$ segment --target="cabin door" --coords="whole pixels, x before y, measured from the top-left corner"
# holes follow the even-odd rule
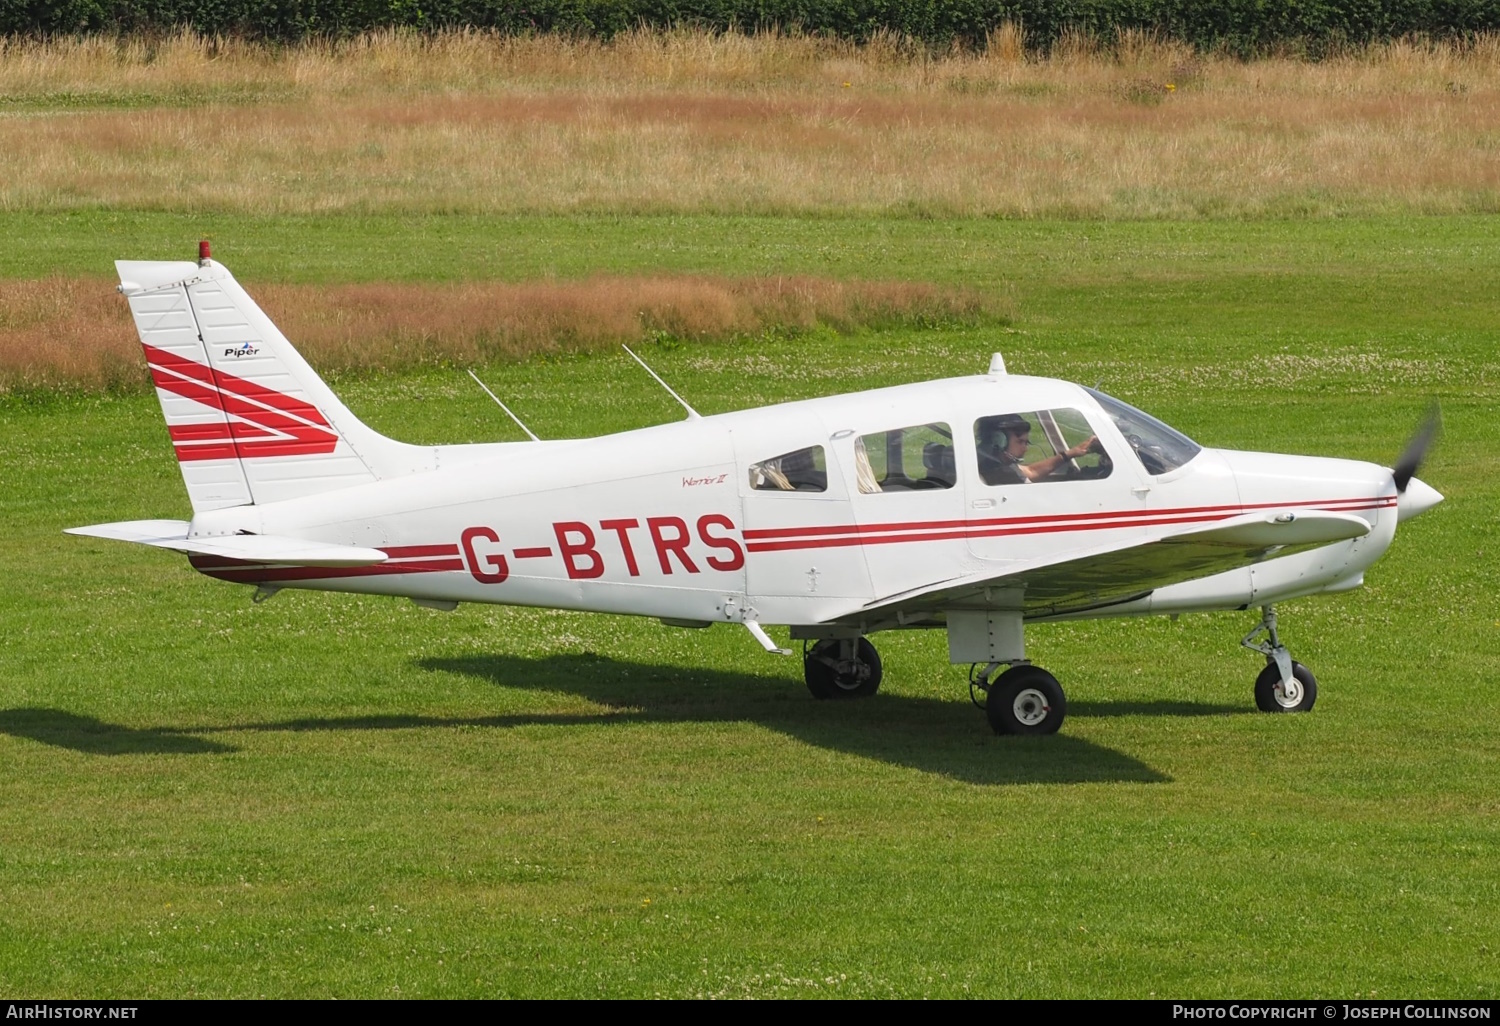
[[[964,489],[958,486],[953,433],[949,423],[901,424],[870,433],[851,433],[841,441],[840,456],[852,470],[851,503],[858,534],[850,540],[863,551],[876,598],[885,598],[956,577],[965,570]]]
[[[986,566],[1002,573],[1004,564],[1026,562],[1042,557],[1066,558],[1070,554],[1117,542],[1127,543],[1142,535],[1150,493],[1140,467],[1105,421],[1095,425],[1081,410],[1063,409],[982,411],[966,428],[961,451],[967,451],[963,472],[967,490],[968,551]]]
[[[868,601],[872,592],[862,549],[848,543],[852,523],[847,478],[829,451],[832,444],[819,424],[816,430],[779,434],[769,431],[734,433],[746,555],[746,592],[768,623],[816,623],[833,608],[846,609],[851,601]],[[818,444],[807,445],[810,433]]]

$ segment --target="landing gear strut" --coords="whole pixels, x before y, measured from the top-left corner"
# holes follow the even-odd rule
[[[881,660],[874,646],[864,636],[856,639],[823,639],[804,649],[804,677],[809,690],[816,699],[836,699],[866,697],[876,693],[882,678]]]
[[[1261,622],[1240,642],[1244,647],[1263,654],[1267,661],[1266,667],[1257,677],[1254,688],[1257,707],[1264,712],[1294,712],[1311,710],[1317,698],[1317,683],[1315,677],[1305,666],[1292,660],[1287,649],[1280,643],[1277,631],[1277,619],[1272,605],[1263,606]],[[1261,632],[1266,634],[1266,640],[1256,641]]]
[[[999,663],[986,664],[975,674],[971,671],[971,699],[978,705],[975,691],[983,691],[987,696],[983,706],[992,729],[998,734],[1041,735],[1057,733],[1066,715],[1066,700],[1064,692],[1056,678],[1042,668],[1023,662],[1014,664],[991,681],[990,676],[1000,667]]]

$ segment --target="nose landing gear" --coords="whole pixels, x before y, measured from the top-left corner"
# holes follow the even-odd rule
[[[1262,712],[1298,712],[1311,710],[1317,698],[1317,682],[1312,673],[1303,665],[1292,660],[1287,649],[1280,644],[1274,606],[1263,606],[1261,622],[1240,642],[1243,646],[1266,656],[1267,665],[1257,677],[1254,687],[1256,705]],[[1266,634],[1266,640],[1256,641],[1261,632]]]
[[[1264,712],[1286,712],[1307,711],[1312,708],[1317,696],[1317,683],[1312,673],[1301,663],[1292,662],[1293,675],[1290,681],[1284,681],[1279,667],[1274,663],[1269,664],[1257,677],[1254,689],[1257,707]]]

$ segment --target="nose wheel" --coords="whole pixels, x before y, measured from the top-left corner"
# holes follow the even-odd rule
[[[804,677],[809,690],[816,699],[841,699],[865,697],[875,694],[881,681],[882,673],[881,660],[874,646],[864,636],[857,639],[823,639],[804,651]]]
[[[1292,662],[1292,678],[1284,682],[1281,670],[1275,662],[1270,662],[1258,676],[1254,688],[1256,705],[1262,712],[1297,712],[1311,710],[1317,696],[1317,682],[1312,673],[1301,663]]]
[[[991,664],[971,680],[971,696],[976,689],[987,694],[984,704],[987,720],[996,734],[1023,735],[1043,735],[1057,733],[1066,715],[1066,698],[1059,682],[1049,672],[1030,664],[1013,665],[991,681],[987,678],[999,664]]]
[[[1272,606],[1264,606],[1262,620],[1242,641],[1242,645],[1265,656],[1268,663],[1255,680],[1254,693],[1257,708],[1262,711],[1274,713],[1310,711],[1317,699],[1317,682],[1311,671],[1301,664],[1292,660],[1287,649],[1279,641],[1276,615]],[[1256,640],[1261,633],[1266,633],[1266,640]]]

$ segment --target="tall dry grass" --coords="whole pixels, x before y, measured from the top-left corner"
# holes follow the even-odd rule
[[[588,350],[667,335],[682,339],[725,338],[769,330],[800,330],[822,325],[846,331],[868,326],[1000,319],[1007,313],[1003,300],[966,291],[912,283],[844,282],[813,278],[723,278],[685,277],[600,277],[576,282],[476,283],[457,285],[363,284],[337,286],[272,285],[256,288],[256,299],[313,365],[324,372],[411,367],[441,363],[471,364],[551,352]],[[127,305],[106,279],[54,278],[0,282],[0,394],[20,389],[137,389],[149,382]]]
[[[1130,32],[1108,49],[1085,37],[1066,38],[1043,57],[1027,51],[1021,33],[1010,25],[994,32],[985,50],[938,55],[886,36],[864,45],[794,36],[639,31],[610,41],[455,32],[426,37],[397,31],[283,49],[186,35],[158,41],[97,39],[7,42],[0,49],[0,209],[61,209],[101,205],[246,213],[331,211],[922,212],[959,214],[1144,216],[1245,215],[1288,212],[1463,211],[1500,208],[1500,39],[1485,37],[1467,44],[1402,41],[1356,50],[1315,63],[1285,57],[1245,62]]]

